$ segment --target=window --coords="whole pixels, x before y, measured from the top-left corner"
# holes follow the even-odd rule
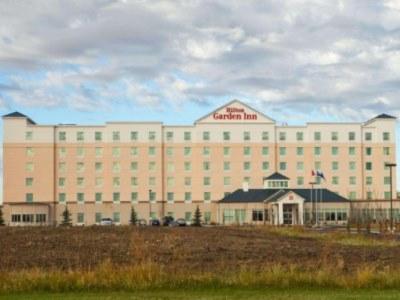
[[[372,170],[372,162],[366,162],[365,165],[366,170],[368,171]]]
[[[30,178],[25,178],[25,186],[28,187],[32,187],[33,185],[33,178],[29,177]]]
[[[79,203],[83,203],[84,201],[84,193],[77,193],[77,200]]]
[[[84,132],[82,131],[78,131],[76,134],[76,140],[79,141],[84,141]]]
[[[173,156],[173,148],[171,147],[167,147],[166,150],[166,155],[170,157]]]
[[[84,163],[82,162],[78,162],[76,166],[77,173],[78,172],[83,172],[84,170]]]
[[[243,166],[244,171],[250,171],[251,169],[251,163],[249,162],[245,162],[244,161]]]
[[[331,140],[334,141],[338,141],[338,132],[331,132]]]
[[[172,192],[168,192],[167,195],[167,200],[169,203],[173,203],[174,201],[174,193]]]
[[[263,163],[262,161],[262,170],[264,171],[268,171],[269,169],[269,162],[264,161]]]
[[[225,147],[224,146],[223,151],[224,156],[229,156],[230,154],[230,147]]]
[[[185,163],[184,161],[184,170],[187,171],[191,171],[192,170],[192,166],[191,162],[186,161]]]
[[[27,193],[26,196],[26,202],[30,203],[33,202],[33,193]]]
[[[192,220],[192,213],[190,212],[185,212],[185,221],[187,222],[191,222]]]
[[[211,200],[211,193],[209,192],[204,192],[203,197],[205,202],[210,202]]]
[[[100,212],[96,212],[95,215],[95,221],[96,223],[100,223],[102,218],[102,213]]]
[[[339,148],[337,147],[332,147],[331,150],[331,154],[335,156],[337,156],[339,153]]]
[[[97,172],[101,172],[103,170],[103,166],[102,162],[95,162],[95,171]]]
[[[101,187],[103,184],[103,178],[101,177],[96,177],[95,180],[95,186],[97,187]]]
[[[116,173],[120,172],[121,168],[120,162],[113,162],[112,165],[112,170],[115,174]]]
[[[304,177],[300,177],[302,176],[298,177],[297,178],[297,185],[299,186],[303,186],[304,184]]]
[[[231,177],[224,177],[224,186],[228,186],[231,185]]]
[[[85,149],[82,147],[78,147],[76,150],[76,155],[79,157],[84,157],[85,153]]]
[[[349,193],[348,198],[351,200],[355,200],[356,198],[356,192],[352,191],[350,192]]]
[[[155,141],[156,137],[156,132],[154,131],[149,131],[148,134],[148,140],[151,141]]]
[[[115,157],[120,157],[121,152],[121,148],[119,147],[113,147],[112,150],[112,156]]]
[[[173,132],[169,131],[166,133],[166,140],[169,141],[173,141]]]
[[[251,148],[249,147],[244,147],[243,149],[243,153],[246,157],[247,156],[251,155]]]
[[[167,177],[167,186],[169,187],[173,187],[175,183],[174,177]]]
[[[187,186],[191,186],[191,177],[184,177],[184,185]]]
[[[210,147],[203,147],[203,155],[205,156],[209,156],[211,152]]]
[[[206,161],[207,162],[203,162],[203,170],[205,171],[209,171],[210,169],[210,162]]]
[[[355,147],[349,147],[349,154],[350,156],[354,156],[356,152],[355,149]]]
[[[174,164],[173,162],[167,162],[167,171],[170,172],[174,172],[175,169]]]
[[[156,200],[156,192],[152,191],[150,192],[149,193],[150,201],[153,202],[157,201]]]
[[[339,177],[337,176],[332,176],[332,185],[338,185],[339,183]]]
[[[368,191],[367,194],[367,200],[372,200],[373,196],[372,192]]]
[[[130,137],[131,141],[137,141],[138,139],[138,132],[136,131],[131,131],[130,133]]]
[[[365,135],[365,140],[367,141],[371,141],[372,139],[372,133],[370,132],[366,132]]]
[[[279,164],[279,168],[281,171],[285,171],[287,167],[287,166],[286,162],[280,162]]]
[[[187,202],[190,202],[192,200],[192,196],[191,192],[185,192],[184,196],[184,200]]]
[[[279,132],[279,140],[282,141],[286,141],[286,132]]]
[[[100,132],[96,131],[95,134],[95,141],[102,141],[102,132]]]
[[[78,214],[77,212],[77,223],[81,224],[84,223],[84,213],[79,212]]]
[[[102,202],[102,193],[98,192],[96,193],[95,194],[95,199],[96,203],[98,203]]]
[[[390,155],[390,147],[383,147],[383,155],[388,156]]]
[[[332,169],[333,171],[337,171],[339,168],[339,162],[335,161],[333,161],[332,164]]]
[[[372,154],[372,148],[371,147],[367,147],[365,148],[366,154],[367,156],[371,156]]]
[[[391,183],[390,177],[386,176],[384,178],[384,185],[390,185]]]
[[[191,141],[191,132],[184,132],[184,140],[187,141]]]
[[[350,161],[349,164],[349,170],[351,171],[355,171],[356,169],[356,162],[354,161]]]
[[[83,187],[85,182],[84,178],[82,177],[78,177],[77,180],[77,186],[79,187]]]
[[[252,221],[254,222],[263,221],[263,211],[261,210],[253,210],[252,213]]]
[[[32,131],[29,131],[25,132],[25,139],[28,140],[32,140],[33,138],[33,132]]]
[[[208,131],[204,131],[203,134],[203,141],[209,141],[210,139],[210,132]]]
[[[31,162],[27,162],[25,166],[26,171],[31,172],[33,172],[34,168],[34,164]]]
[[[130,166],[130,170],[133,171],[137,171],[138,169],[138,162],[134,161],[136,162],[131,162]]]
[[[103,155],[103,148],[99,147],[96,147],[95,150],[95,156],[98,157],[102,157]]]
[[[350,132],[349,131],[348,136],[349,141],[355,141],[356,136],[355,132]]]
[[[314,132],[314,141],[321,141],[321,132]]]
[[[371,184],[372,186],[373,181],[373,177],[371,176],[367,176],[366,179],[366,185],[370,186]]]
[[[191,147],[184,147],[184,156],[190,156],[191,154]]]
[[[134,186],[138,186],[138,178],[136,177],[131,177],[131,185]]]
[[[389,141],[390,139],[390,133],[388,132],[383,132],[383,141]]]
[[[149,185],[151,186],[155,186],[156,184],[156,178],[154,177],[149,177]]]
[[[314,147],[314,155],[318,156],[321,155],[321,147]]]
[[[149,163],[148,167],[149,171],[155,171],[156,169],[156,162],[152,161],[150,162]]]
[[[131,147],[130,152],[131,156],[137,156],[139,155],[139,151],[138,147]]]
[[[65,203],[66,201],[66,194],[64,193],[59,193],[58,195],[58,199],[59,203]]]
[[[149,147],[148,150],[148,155],[153,156],[154,156],[156,151],[155,148],[156,147],[151,146],[153,147]]]
[[[286,154],[286,147],[280,147],[279,149],[279,153],[281,156],[285,156]]]
[[[66,178],[62,177],[61,176],[58,180],[58,186],[60,187],[64,187],[65,186]]]
[[[230,132],[223,132],[223,140],[225,141],[229,141],[230,139]]]
[[[264,156],[268,156],[269,154],[269,147],[262,147],[262,155]]]
[[[304,162],[298,162],[297,161],[296,166],[297,171],[304,171]]]
[[[120,193],[118,192],[114,192],[113,195],[113,202],[120,202]]]
[[[385,193],[384,191],[384,198],[385,200],[389,200],[391,198],[391,194],[390,191],[386,191]]]
[[[210,177],[203,177],[203,185],[206,186],[210,186],[211,182]]]
[[[34,151],[32,147],[27,147],[26,150],[26,156],[31,157],[35,156],[34,155]],[[60,148],[60,150],[63,149],[65,150],[65,148]]]
[[[113,222],[116,223],[120,223],[120,213],[118,212],[114,212],[113,215]]]
[[[354,176],[350,176],[349,179],[349,184],[352,185],[356,185],[356,177]]]
[[[304,137],[304,133],[302,132],[296,132],[296,140],[299,141],[303,141]]]
[[[231,167],[230,162],[225,161],[223,164],[224,171],[230,171]]]
[[[118,131],[113,131],[112,134],[112,140],[115,141],[120,141],[120,132]]]
[[[304,148],[302,147],[297,147],[296,149],[296,153],[299,157],[300,156],[304,155]]]
[[[209,224],[211,220],[211,213],[210,211],[206,211],[205,213],[204,211],[204,222],[207,224]]]
[[[112,180],[113,184],[113,187],[119,187],[120,185],[120,177],[113,177],[113,182]]]
[[[316,161],[314,164],[314,169],[317,170],[321,170],[321,162],[320,161]]]
[[[61,131],[60,133],[59,131],[58,138],[59,136],[59,141],[66,141],[66,132],[65,131]]]
[[[246,141],[250,141],[251,138],[250,133],[249,131],[245,131],[244,133],[243,131],[243,140]]]
[[[269,139],[269,132],[265,131],[263,131],[262,134],[262,140],[264,141],[268,141]]]

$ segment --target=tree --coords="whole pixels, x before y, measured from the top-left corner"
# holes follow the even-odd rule
[[[131,208],[130,220],[130,224],[132,225],[136,225],[138,221],[137,216],[137,214],[133,206]]]
[[[65,208],[65,209],[62,214],[63,219],[61,223],[61,225],[66,226],[71,226],[72,224],[71,214],[66,205]]]
[[[192,222],[192,226],[201,226],[201,219],[202,215],[200,210],[198,205],[197,207],[194,214],[194,218]]]
[[[5,224],[3,216],[2,208],[0,206],[0,226],[4,226]]]

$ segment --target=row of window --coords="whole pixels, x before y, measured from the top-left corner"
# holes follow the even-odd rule
[[[16,223],[37,223],[42,224],[46,223],[46,214],[12,214],[11,217],[11,222]]]
[[[76,134],[76,141],[85,141],[85,131],[78,131]],[[113,141],[121,141],[121,135],[119,131],[113,131],[111,135]],[[64,131],[58,131],[58,141],[66,141],[67,137],[67,133]],[[97,131],[93,133],[95,141],[103,141],[103,132]],[[192,141],[192,132],[186,131],[182,133],[184,141]],[[339,141],[339,132],[333,130],[330,134],[331,141]],[[138,131],[130,131],[130,141],[137,141],[139,135]],[[231,131],[223,131],[222,135],[223,141],[229,141],[231,138]],[[156,131],[148,131],[148,141],[156,141]],[[251,131],[243,131],[243,141],[251,141]],[[174,132],[170,131],[167,131],[165,136],[167,141],[174,141]],[[203,141],[209,141],[211,136],[209,131],[205,131],[201,133]],[[347,141],[356,141],[356,132],[348,132]],[[365,132],[364,137],[364,141],[372,141],[373,137],[373,132]],[[296,141],[304,141],[304,132],[298,131],[300,132],[296,132]],[[319,130],[314,133],[314,141],[321,141],[322,137],[322,133]],[[287,141],[287,132],[279,132],[279,141]],[[390,132],[382,132],[382,141],[390,141]],[[265,131],[261,133],[261,138],[264,142],[269,140],[269,132]],[[27,131],[25,135],[25,140],[33,140],[33,131]]]

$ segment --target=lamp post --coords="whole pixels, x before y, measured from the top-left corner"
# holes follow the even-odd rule
[[[385,163],[385,167],[389,167],[390,169],[390,229],[392,233],[393,231],[393,190],[392,169],[397,166],[396,165],[395,163]]]
[[[151,206],[151,195],[152,191],[153,190],[149,189],[149,218],[151,222],[151,213],[152,215]]]
[[[311,209],[311,219],[312,217],[311,223],[313,223],[314,219],[314,206],[313,197],[314,185],[318,183],[316,182],[309,182],[309,183],[311,186],[311,196],[310,198],[312,206]]]

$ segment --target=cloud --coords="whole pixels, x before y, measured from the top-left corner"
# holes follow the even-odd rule
[[[81,2],[40,0],[32,2],[16,0],[3,3],[0,8],[0,104],[50,108],[64,106],[78,110],[111,109],[115,103],[131,103],[156,109],[191,102],[197,105],[207,105],[229,97],[242,98],[255,105],[272,107],[281,112],[295,110],[306,115],[310,108],[340,118],[357,119],[372,116],[383,111],[398,114],[400,109],[398,77],[400,73],[400,10],[398,1],[389,0],[381,2],[372,0],[328,1],[319,0],[247,1],[147,1],[90,0]]]

